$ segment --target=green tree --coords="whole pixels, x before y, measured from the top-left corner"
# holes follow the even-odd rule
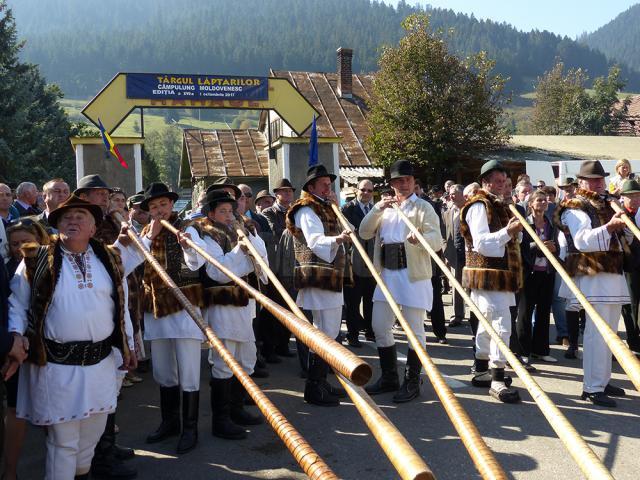
[[[168,126],[160,130],[155,131],[148,135],[145,140],[145,151],[147,155],[147,163],[151,162],[156,165],[159,180],[171,186],[174,190],[177,189],[181,152],[182,130],[174,126]],[[155,176],[153,165],[148,165],[147,175],[151,176]]]
[[[504,104],[509,100],[503,95],[504,79],[491,73],[494,63],[482,52],[463,60],[448,51],[445,35],[442,30],[434,31],[430,28],[428,15],[416,14],[408,17],[403,23],[406,34],[397,47],[388,47],[383,50],[379,63],[380,69],[375,78],[368,120],[371,131],[368,142],[372,156],[378,164],[388,165],[401,156],[425,167],[425,173],[436,181],[456,168],[456,161],[475,153],[492,149],[504,143],[509,137],[500,120]]]
[[[626,115],[628,100],[618,103],[618,93],[623,89],[625,84],[620,78],[620,69],[615,66],[610,69],[607,77],[597,77],[593,83],[593,93],[589,93],[586,88],[588,77],[582,69],[569,69],[565,74],[563,62],[557,61],[555,67],[538,80],[532,120],[533,133],[543,135],[605,135],[613,133],[619,121]]]
[[[68,138],[71,129],[67,117],[59,103],[62,93],[56,85],[47,85],[37,66],[20,62],[18,57],[23,44],[17,41],[16,25],[11,11],[3,0],[0,5],[0,175],[4,181],[17,182],[28,180],[40,184],[53,177],[63,177],[70,183],[74,178],[74,166],[73,153]]]

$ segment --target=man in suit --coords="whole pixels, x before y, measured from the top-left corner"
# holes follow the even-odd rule
[[[460,210],[465,202],[463,194],[464,186],[459,184],[451,185],[449,191],[451,204],[450,208],[445,211],[443,216],[446,229],[446,233],[445,258],[454,271],[455,277],[460,283],[462,280],[462,272],[465,262],[465,249],[464,240],[460,232]],[[459,293],[455,291],[453,297],[454,315],[450,318],[449,327],[453,327],[460,326],[465,314],[465,305],[463,300]]]
[[[21,182],[16,189],[16,199],[13,205],[19,212],[20,217],[34,215],[41,213],[36,204],[38,196],[38,193],[36,185],[30,182]]]
[[[359,331],[364,329],[366,338],[370,340],[374,339],[371,323],[372,319],[372,299],[376,284],[364,261],[356,248],[352,248],[352,263],[354,282],[353,287],[344,287],[347,318],[347,340],[350,346],[360,347]],[[359,183],[355,199],[342,206],[342,213],[355,228],[356,234],[362,220],[372,207],[373,185],[370,180],[363,180]],[[374,239],[363,240],[358,236],[370,257],[373,259]],[[363,315],[360,314],[360,304],[362,300],[363,306]]]
[[[70,189],[68,184],[61,178],[55,178],[44,184],[43,188],[44,200],[46,207],[44,211],[37,216],[37,220],[49,234],[58,233],[50,225],[48,221],[48,215],[62,203],[68,199],[70,195]]]

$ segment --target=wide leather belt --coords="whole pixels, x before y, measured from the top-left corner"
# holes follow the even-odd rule
[[[403,243],[392,243],[390,244],[382,244],[382,263],[384,268],[395,270],[407,268],[407,260],[405,247]]]
[[[49,339],[44,340],[47,356],[47,361],[52,363],[65,365],[88,366],[98,364],[110,354],[112,350],[111,337],[99,342],[84,341],[74,342],[59,343]]]

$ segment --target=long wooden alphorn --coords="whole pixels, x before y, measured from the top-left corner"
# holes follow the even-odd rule
[[[427,480],[435,478],[431,470],[406,439],[370,397],[363,388],[354,385],[341,375],[337,374],[337,378],[341,383],[376,440],[389,459],[400,476],[404,480]],[[273,271],[260,255],[255,247],[239,227],[236,231],[241,240],[247,247],[253,257],[267,275],[272,284],[276,288],[291,310],[297,317],[306,321],[306,317]]]
[[[364,385],[369,381],[372,375],[372,370],[371,366],[347,349],[306,321],[299,318],[250,285],[223,265],[192,241],[187,239],[188,244],[192,248],[208,262],[212,264],[235,283],[242,288],[259,303],[270,312],[298,338],[321,357],[333,368],[357,385]],[[163,220],[161,222],[164,227],[173,233],[178,233],[177,229],[167,221]]]
[[[206,337],[210,346],[215,349],[248,393],[274,430],[309,478],[320,480],[338,480],[337,476],[286,418],[261,390],[244,370],[204,320],[201,315],[188,300],[179,288],[143,243],[138,236],[118,214],[116,218],[127,228],[127,235],[164,282],[169,287],[171,292],[185,309]]]
[[[617,213],[621,213],[620,217],[625,223],[630,230],[639,241],[640,239],[640,230],[632,219],[628,215],[619,204],[615,201],[609,201],[610,204],[613,210]]]
[[[553,255],[524,218],[513,205],[510,205],[510,210],[523,225],[538,247],[560,275],[565,283],[576,297],[592,320],[594,325],[602,336],[605,342],[617,359],[636,389],[640,391],[640,361],[623,342],[618,335],[606,322],[580,290],[564,268],[558,259]]]
[[[504,342],[488,320],[472,300],[466,291],[407,216],[396,206],[400,216],[408,227],[416,236],[432,258],[475,314],[493,340],[504,355],[511,366],[523,382],[534,400],[558,436],[587,478],[594,479],[613,479],[612,475],[585,441],[533,378]]]
[[[350,238],[379,286],[394,314],[404,330],[411,345],[418,356],[432,385],[452,423],[483,479],[507,479],[506,474],[485,442],[471,419],[458,400],[433,361],[411,329],[408,323],[380,275],[369,258],[368,254],[354,232],[350,232],[351,226],[338,207],[332,203],[333,209],[345,229],[349,231]]]

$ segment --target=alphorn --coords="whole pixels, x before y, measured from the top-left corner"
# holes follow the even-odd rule
[[[396,302],[371,261],[366,251],[354,232],[350,231],[351,226],[338,207],[332,203],[332,208],[345,229],[348,231],[353,244],[358,250],[364,261],[388,302],[394,314],[404,330],[408,339],[419,358],[432,385],[452,423],[480,474],[485,479],[507,479],[506,474],[485,442],[471,419],[458,400],[433,361],[414,334]]]
[[[308,322],[299,318],[250,285],[219,262],[203,249],[189,239],[186,239],[190,247],[244,290],[270,312],[298,338],[321,357],[336,370],[357,385],[364,385],[369,381],[372,375],[372,369],[370,365]],[[165,220],[160,223],[168,230],[175,234],[179,230]]]
[[[562,442],[587,478],[594,479],[613,479],[612,475],[585,441],[533,378],[504,342],[488,320],[472,300],[466,291],[407,216],[395,205],[400,216],[412,233],[413,232],[432,258],[477,317],[498,347],[505,356],[511,366],[523,382],[534,400]]]
[[[610,204],[613,210],[617,213],[621,213],[620,217],[625,223],[630,230],[639,241],[640,239],[640,230],[634,222],[616,201],[609,201]]]
[[[170,289],[172,293],[195,322],[205,336],[210,346],[215,349],[241,383],[274,430],[309,478],[320,480],[338,480],[337,476],[286,418],[259,388],[202,318],[201,314],[194,307],[136,234],[122,218],[118,213],[116,217],[127,229],[127,235],[164,282]]]
[[[629,377],[636,389],[640,391],[640,361],[623,342],[618,335],[606,322],[580,290],[559,261],[549,250],[531,227],[513,205],[510,205],[510,210],[523,225],[538,247],[542,251],[549,261],[560,275],[565,283],[576,297],[592,320],[594,325],[602,336],[605,342],[618,360],[620,365]]]
[[[370,397],[363,388],[356,386],[338,373],[337,377],[380,446],[385,453],[400,476],[404,480],[427,480],[435,478],[430,469],[405,438]],[[246,237],[243,231],[238,228],[236,232],[279,293],[296,316],[306,321],[306,317],[273,271],[260,255],[256,248]]]

